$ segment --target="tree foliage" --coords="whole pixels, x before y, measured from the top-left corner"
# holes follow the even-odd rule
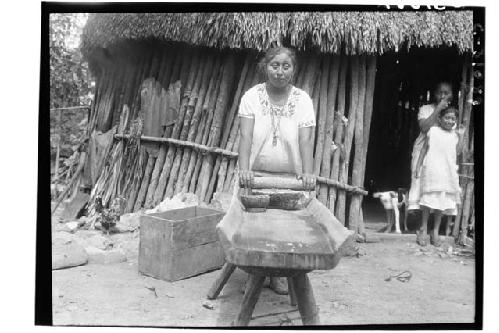
[[[65,107],[90,105],[91,97],[90,79],[87,64],[84,60],[78,46],[83,26],[87,18],[87,14],[67,13],[56,13],[50,15],[49,21],[50,65],[50,109]],[[61,150],[60,154],[62,158],[70,156],[85,133],[87,112],[81,110],[64,110],[61,115],[61,122],[59,122],[59,111],[50,110],[51,136],[51,157],[55,157],[58,141],[58,133],[61,132],[60,143]]]
[[[82,19],[81,14],[73,14],[51,14],[49,27],[50,37],[50,102],[51,108],[55,108],[80,105],[89,103],[88,96],[89,92],[88,69],[86,62],[83,61],[81,53],[77,47],[82,28]]]

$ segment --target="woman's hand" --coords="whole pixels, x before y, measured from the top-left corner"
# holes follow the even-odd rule
[[[439,112],[440,111],[448,107],[450,103],[451,102],[447,99],[442,99],[438,104],[436,108]]]
[[[311,174],[304,173],[297,176],[297,179],[301,179],[303,184],[304,189],[308,190],[309,189],[314,189],[316,184],[316,179],[315,175]]]
[[[456,127],[456,132],[461,138],[465,133],[466,128],[465,125],[461,124]]]
[[[245,188],[251,188],[253,184],[254,175],[253,171],[249,170],[240,170],[239,173],[239,180],[241,185]]]

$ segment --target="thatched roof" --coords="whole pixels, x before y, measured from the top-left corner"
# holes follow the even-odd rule
[[[266,13],[262,12],[246,13],[149,13],[91,14],[84,29],[81,46],[84,55],[89,55],[96,48],[100,47],[104,48],[125,40],[133,40],[156,39],[162,41],[183,42],[194,45],[221,48],[242,49],[249,48],[263,51],[273,44],[293,46],[300,50],[317,49],[326,53],[339,53],[343,43],[348,54],[369,53],[383,53],[390,50],[397,51],[403,47],[416,46],[437,47],[443,45],[454,46],[461,52],[471,51],[473,47],[473,11],[380,12],[304,12]]]

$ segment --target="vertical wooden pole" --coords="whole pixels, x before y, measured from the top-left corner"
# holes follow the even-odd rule
[[[321,165],[320,176],[329,178],[331,170],[332,151],[331,149],[334,131],[335,121],[335,107],[337,95],[338,81],[339,76],[340,56],[334,56],[330,67],[328,91],[327,102],[326,106],[327,110],[325,141],[323,148],[323,153]],[[320,184],[319,197],[318,197],[320,201],[329,207],[328,194],[328,186],[324,184]]]
[[[313,91],[314,87],[317,77],[317,73],[319,69],[319,61],[320,59],[318,55],[314,54],[312,54],[307,64],[307,68],[304,73],[304,78],[302,84],[302,89],[307,92],[309,96],[313,97]]]
[[[466,61],[464,58],[464,63],[462,67],[462,72],[460,88],[459,94],[458,105],[459,116],[458,123],[461,124],[462,122],[463,117],[464,101],[466,101],[467,87],[467,76],[468,66]]]
[[[366,161],[370,135],[370,130],[373,108],[373,103],[377,65],[377,56],[373,55],[367,57],[367,74],[366,91],[364,103],[363,137],[363,150],[361,162],[362,162],[361,169],[361,177],[360,186],[364,185],[366,169]],[[363,235],[365,234],[363,214],[362,213],[362,207],[363,197],[360,196],[360,201],[359,208],[360,212],[358,220],[359,221],[358,228],[358,233]]]
[[[366,56],[361,54],[359,65],[359,91],[356,113],[355,133],[354,140],[355,146],[352,170],[352,186],[362,187],[362,164],[364,148],[363,145],[364,134],[363,136],[364,108],[364,104],[366,88]],[[361,199],[360,195],[353,195],[351,198],[349,210],[349,220],[348,218],[349,229],[354,230],[358,233],[359,217],[359,212],[361,204]]]
[[[314,92],[319,94],[319,107],[318,114],[319,112],[318,120],[316,125],[317,129],[316,144],[314,156],[314,171],[313,171],[316,176],[319,176],[323,154],[323,152],[325,141],[325,134],[327,114],[330,110],[327,110],[328,94],[328,81],[330,62],[330,56],[323,56],[322,60],[321,69],[321,75],[319,80],[320,82],[318,92]],[[325,203],[326,200],[322,201],[321,202]]]
[[[344,150],[344,154],[340,169],[340,176],[339,180],[343,183],[348,183],[349,164],[352,144],[356,120],[359,91],[358,93],[359,85],[359,56],[350,56],[351,64],[351,79],[350,100],[348,121],[347,130],[345,137],[343,146]],[[340,191],[338,195],[338,201],[335,214],[340,221],[347,225],[347,222],[345,217],[346,199],[346,191]]]
[[[340,171],[339,167],[341,152],[343,150],[342,143],[342,139],[344,135],[344,124],[342,120],[345,112],[346,84],[346,80],[348,65],[348,55],[342,55],[341,60],[339,78],[338,104],[336,118],[338,118],[336,122],[337,126],[335,133],[334,141],[337,147],[333,154],[333,160],[330,175],[330,179],[338,180]],[[338,190],[334,187],[329,187],[329,207],[332,212],[336,212],[336,202]],[[339,219],[339,215],[335,216]]]
[[[462,216],[460,221],[456,222],[457,224],[460,223],[461,227],[459,240],[459,244],[463,245],[466,244],[467,232],[468,223],[470,216],[471,210],[471,204],[474,187],[473,181],[468,181],[465,191],[465,199],[463,203],[463,211]]]
[[[471,162],[469,155],[469,134],[471,117],[474,80],[473,70],[470,55],[466,56],[464,65],[467,69],[467,84],[465,88],[466,94],[464,94],[463,113],[461,116],[461,122],[465,127],[465,132],[463,138],[464,143],[462,151],[458,152],[459,158],[459,162]],[[458,209],[459,210],[455,219],[455,224],[453,230],[453,235],[456,240],[460,233],[460,228],[462,225],[462,234],[460,235],[459,242],[465,241],[467,223],[470,212],[471,185],[471,181],[466,178],[460,181],[462,191],[461,200],[461,204]],[[460,172],[467,175],[474,174],[470,172],[470,166],[466,165],[461,165]]]
[[[469,70],[468,69],[469,75],[469,82],[467,88],[467,95],[465,101],[464,111],[463,116],[462,123],[465,127],[465,131],[463,139],[465,144],[463,145],[465,152],[468,148],[469,136],[469,132],[471,116],[472,106],[473,95],[474,83],[474,78],[472,65],[470,56],[466,59]]]

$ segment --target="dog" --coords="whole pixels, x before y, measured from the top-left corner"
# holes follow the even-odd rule
[[[399,187],[398,192],[393,191],[377,192],[373,193],[373,197],[379,199],[384,207],[386,214],[386,219],[387,225],[385,231],[386,233],[391,232],[393,226],[395,223],[395,233],[401,234],[400,223],[400,208],[404,209],[403,227],[406,232],[408,230],[407,223],[408,212],[407,207],[408,190],[400,188]]]

